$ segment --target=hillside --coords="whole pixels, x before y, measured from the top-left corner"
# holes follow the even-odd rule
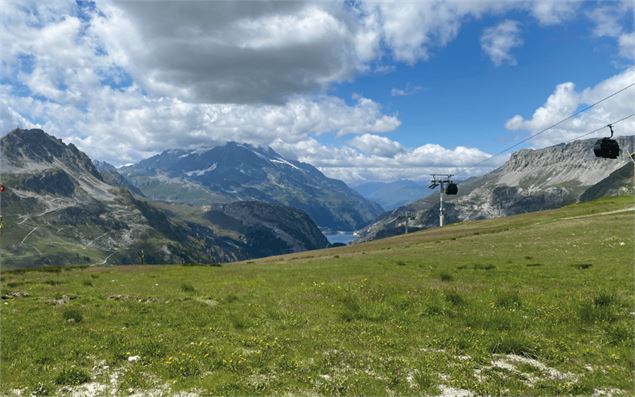
[[[312,220],[302,211],[288,207],[258,202],[246,202],[240,206],[199,208],[191,211],[199,217],[182,218],[178,206],[165,206],[131,194],[118,180],[116,171],[102,175],[87,156],[72,145],[68,145],[40,130],[15,130],[0,139],[0,156],[3,182],[7,187],[1,201],[4,227],[0,248],[3,268],[27,267],[49,265],[107,263],[123,264],[139,262],[141,253],[145,263],[224,262],[325,247],[329,244]],[[223,214],[233,222],[221,226],[208,218],[211,212]]]
[[[202,205],[255,200],[290,206],[304,211],[321,227],[336,230],[353,230],[366,226],[383,212],[380,206],[367,200],[347,186],[344,182],[326,177],[317,169],[309,164],[286,159],[271,149],[230,142],[223,145],[192,150],[169,150],[133,165],[118,170],[148,197],[157,200]]]
[[[601,181],[587,189],[580,197],[580,201],[589,201],[597,199],[601,197],[623,195],[633,195],[635,192],[635,186],[633,178],[634,172],[634,167],[632,163],[628,162],[622,167],[611,173],[611,174]]]
[[[3,273],[1,322],[0,394],[11,395],[35,393],[86,395],[130,394],[160,396],[182,391],[189,396],[210,395],[615,395],[632,394],[634,343],[632,330],[634,290],[632,223],[634,216],[632,197],[619,197],[568,206],[561,209],[458,224],[352,246],[287,255],[219,267],[201,266],[159,266],[91,267],[68,270],[49,268],[36,271]]]
[[[524,149],[512,154],[507,162],[499,168],[479,177],[475,177],[459,183],[459,194],[455,196],[445,196],[446,223],[468,220],[485,219],[561,207],[578,201],[584,192],[607,177],[630,161],[623,157],[617,160],[596,158],[593,152],[594,138],[535,150]],[[405,213],[415,213],[409,223],[410,230],[434,227],[438,225],[439,211],[439,194],[435,193],[427,197],[387,213],[360,233],[362,239],[369,240],[404,233]],[[617,138],[622,150],[634,151],[635,146],[635,135]]]

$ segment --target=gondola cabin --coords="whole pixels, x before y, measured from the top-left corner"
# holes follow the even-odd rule
[[[456,183],[449,182],[447,186],[445,192],[448,195],[456,195],[458,192],[458,187]]]
[[[605,158],[615,159],[619,156],[620,152],[620,148],[618,143],[614,140],[609,138],[604,138],[596,141],[594,148],[594,153],[596,157]]]

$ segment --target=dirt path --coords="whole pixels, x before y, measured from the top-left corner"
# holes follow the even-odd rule
[[[604,212],[592,214],[584,215],[569,217],[561,218],[562,220],[579,219],[592,217],[605,215],[609,215],[627,212],[635,211],[635,207],[630,207],[632,208],[629,208],[618,210]]]

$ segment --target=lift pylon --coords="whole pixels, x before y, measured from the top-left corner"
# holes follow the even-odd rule
[[[429,188],[433,189],[440,186],[440,194],[439,217],[439,226],[442,227],[444,226],[445,217],[443,203],[443,198],[444,194],[448,194],[452,195],[457,194],[458,190],[457,186],[452,180],[453,174],[431,174],[432,178]]]

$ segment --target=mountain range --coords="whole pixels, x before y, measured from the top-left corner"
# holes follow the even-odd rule
[[[593,152],[594,138],[557,145],[537,150],[525,149],[513,153],[504,165],[482,176],[469,178],[459,185],[459,194],[455,196],[445,196],[445,223],[496,217],[560,207],[581,200],[588,200],[610,195],[633,193],[632,174],[633,165],[624,154],[620,159],[596,158]],[[409,231],[437,226],[439,221],[439,192],[385,214],[372,224],[360,231],[360,240],[369,240],[404,233],[407,217]],[[635,136],[616,138],[622,150],[632,152],[635,147]]]
[[[8,188],[1,195],[2,224],[0,254],[4,268],[89,263],[218,263],[328,247],[328,242],[317,225],[335,228],[362,226],[382,210],[340,181],[327,178],[311,165],[285,159],[272,150],[234,143],[198,150],[172,150],[120,170],[107,163],[95,162],[71,144],[66,144],[38,129],[16,129],[0,139],[0,167],[2,182]],[[522,150],[513,154],[503,166],[484,175],[461,181],[458,196],[446,196],[446,223],[502,216],[557,207],[608,195],[633,194],[633,165],[623,157],[616,160],[596,158],[593,154],[594,139],[533,150]],[[378,217],[376,221],[361,231],[362,241],[403,233],[407,214],[409,230],[435,227],[438,221],[438,193],[434,193]],[[635,136],[617,138],[624,151],[634,151]],[[361,188],[367,196],[390,188],[390,183]],[[411,183],[403,183],[405,189],[414,188]]]
[[[286,206],[251,201],[203,206],[193,206],[155,202],[131,193],[127,181],[112,168],[102,164],[97,168],[89,157],[72,145],[68,145],[38,129],[25,130],[16,129],[0,139],[0,169],[2,173],[2,182],[7,188],[2,194],[0,203],[3,219],[3,226],[0,252],[3,268],[90,263],[215,263],[327,247],[328,242],[311,218],[303,211]]]
[[[272,149],[230,142],[216,147],[190,150],[170,150],[117,170],[149,199],[198,205],[254,200],[292,207],[306,212],[320,227],[335,230],[354,230],[364,227],[384,212],[379,205],[364,198],[341,181],[329,178],[309,164],[284,158]]]

